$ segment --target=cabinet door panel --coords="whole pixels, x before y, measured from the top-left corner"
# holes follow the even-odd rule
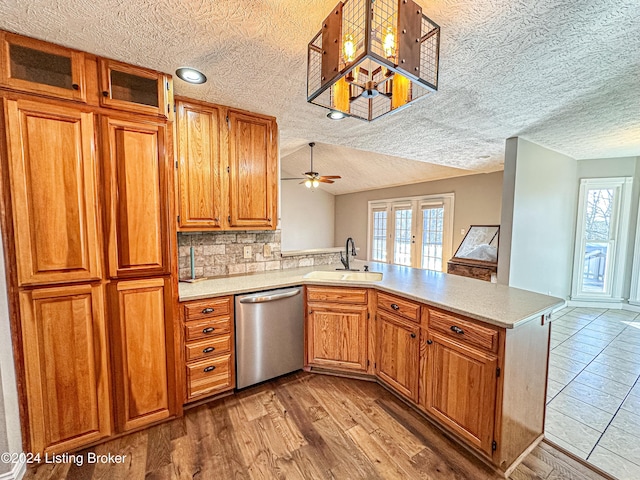
[[[419,326],[390,316],[379,311],[377,315],[378,329],[378,353],[376,363],[377,368],[376,372],[379,377],[404,395],[416,402],[418,398],[419,361]]]
[[[170,116],[169,99],[170,93],[172,89],[170,77],[158,72],[111,60],[100,58],[99,63],[100,67],[101,105],[105,107],[133,112],[166,117]]]
[[[96,191],[94,145],[94,127],[92,115],[69,108],[19,100],[21,101],[5,101],[13,214],[19,285],[29,285],[93,280],[101,277]]]
[[[275,149],[275,121],[230,110],[228,114],[230,130],[229,137],[230,193],[230,227],[261,228],[275,228],[277,221],[276,215],[277,163]]]
[[[307,331],[308,351],[308,363],[319,366],[328,366],[352,370],[366,370],[367,366],[367,306],[324,305],[314,304],[309,304],[308,325]]]
[[[105,117],[103,124],[107,138],[105,145],[110,194],[107,193],[109,241],[109,273],[112,278],[125,276],[157,275],[169,272],[167,234],[168,194],[167,187],[166,128],[163,124],[149,123],[134,123]]]
[[[111,418],[107,354],[104,317],[104,304],[102,286],[76,285],[71,286],[24,291],[20,293],[27,393],[31,447],[34,452],[67,451],[98,440],[111,434]]]
[[[179,167],[178,165],[180,214],[179,229],[217,229],[221,227],[222,204],[220,150],[220,109],[213,106],[206,106],[179,101],[177,121]]]
[[[72,50],[56,45],[30,38],[24,37],[6,32],[0,32],[0,66],[0,82],[10,88],[60,98],[85,102],[86,96],[85,57],[84,53]]]
[[[431,378],[426,379],[427,391],[425,408],[432,414],[450,428],[486,454],[491,455],[493,438],[497,381],[497,356],[478,350],[448,339],[442,335],[432,332],[427,337],[432,343],[427,346],[428,364],[427,372]]]
[[[168,394],[174,387],[171,379],[172,349],[168,343],[171,339],[167,323],[171,311],[169,299],[170,285],[168,279],[156,278],[154,279],[123,281],[111,285],[111,295],[112,308],[116,313],[113,322],[114,379],[116,388],[118,426],[120,431],[128,431],[168,417],[174,412]]]

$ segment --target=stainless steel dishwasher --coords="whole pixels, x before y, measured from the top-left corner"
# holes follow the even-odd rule
[[[236,357],[237,367],[236,378],[237,388],[243,388],[302,368],[304,363],[304,319],[302,286],[243,295],[237,295],[235,299]]]

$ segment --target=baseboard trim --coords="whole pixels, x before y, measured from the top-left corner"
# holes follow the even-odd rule
[[[15,463],[11,471],[0,475],[0,480],[21,480],[24,476],[26,472],[26,464],[24,461],[20,461]]]
[[[594,301],[586,300],[571,300],[567,301],[567,307],[578,307],[595,308],[618,309],[623,309],[626,304],[621,301],[615,301],[617,300],[610,301],[592,300]]]

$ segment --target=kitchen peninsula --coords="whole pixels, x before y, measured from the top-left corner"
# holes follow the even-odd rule
[[[232,295],[300,285],[305,285],[305,369],[312,372],[336,374],[376,381],[400,397],[501,474],[507,476],[543,437],[550,320],[550,312],[564,303],[561,299],[468,278],[405,267],[369,262],[369,269],[383,274],[381,281],[336,280],[318,279],[312,272],[336,272],[336,265],[308,267],[247,275],[214,278],[178,286],[184,320],[192,311],[204,312],[210,301],[232,305]],[[352,266],[364,270],[365,262],[355,261]],[[209,391],[205,396],[220,393],[222,389]],[[234,389],[230,378],[225,391]]]

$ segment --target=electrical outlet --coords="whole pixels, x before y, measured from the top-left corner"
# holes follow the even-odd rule
[[[263,255],[265,257],[270,257],[272,253],[271,251],[271,247],[269,244],[265,244],[264,246]]]
[[[252,257],[252,250],[251,246],[245,246],[244,249],[244,259],[251,259]]]

